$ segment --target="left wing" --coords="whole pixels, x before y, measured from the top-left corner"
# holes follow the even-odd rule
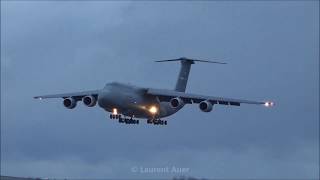
[[[152,95],[156,96],[158,97],[160,101],[164,101],[168,102],[173,98],[177,97],[181,98],[184,102],[190,104],[195,103],[199,103],[206,100],[211,102],[212,104],[231,105],[236,106],[240,106],[241,103],[250,104],[263,105],[267,106],[271,106],[275,103],[271,102],[263,102],[246,100],[227,98],[220,97],[206,96],[181,92],[170,90],[155,89],[149,88],[146,93]]]
[[[65,98],[72,97],[76,100],[80,100],[85,96],[90,95],[94,96],[98,96],[98,95],[100,91],[101,90],[93,90],[91,91],[86,91],[70,93],[58,94],[49,95],[37,96],[33,97],[36,99],[38,99],[42,100],[40,99],[53,98]]]

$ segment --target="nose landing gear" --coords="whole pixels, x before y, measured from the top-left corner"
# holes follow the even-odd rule
[[[121,117],[121,115],[117,114],[110,114],[110,119],[120,119]]]

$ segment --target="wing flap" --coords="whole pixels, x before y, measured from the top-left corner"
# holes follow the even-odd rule
[[[160,101],[164,101],[169,102],[171,98],[178,97],[183,98],[184,102],[190,104],[195,103],[199,103],[202,101],[207,100],[211,102],[212,104],[227,105],[236,106],[240,106],[241,103],[250,104],[263,105],[267,103],[267,102],[252,101],[248,100],[236,99],[220,97],[208,96],[199,95],[195,94],[192,94],[170,90],[156,89],[151,88],[147,90],[147,94],[158,96]]]

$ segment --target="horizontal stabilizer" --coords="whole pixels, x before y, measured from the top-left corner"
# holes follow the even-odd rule
[[[194,59],[183,57],[176,59],[160,60],[154,62],[164,62],[177,61],[181,61],[188,62],[192,64],[194,64],[194,62],[204,62],[209,63],[224,64],[228,64],[224,62],[211,61],[207,60]]]

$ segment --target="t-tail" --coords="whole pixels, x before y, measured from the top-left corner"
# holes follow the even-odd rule
[[[178,78],[176,83],[175,90],[175,91],[184,92],[185,92],[189,75],[191,67],[191,65],[195,63],[196,62],[216,63],[217,64],[225,64],[227,63],[212,61],[204,60],[185,58],[187,57],[182,57],[177,59],[161,60],[155,62],[163,62],[176,61],[180,61],[181,65],[181,66]]]

